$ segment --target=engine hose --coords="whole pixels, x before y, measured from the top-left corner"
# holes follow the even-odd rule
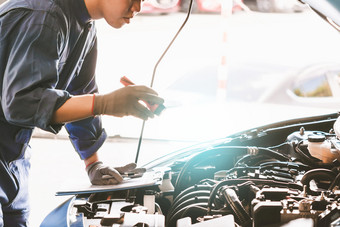
[[[162,215],[163,213],[161,208],[159,204],[157,203],[155,203],[155,208],[156,206],[157,213]]]
[[[254,147],[256,148],[251,148],[256,151],[254,152],[249,153],[251,154],[246,155],[238,160],[235,164],[235,168],[236,167],[241,163],[248,159],[252,159],[253,157],[257,157],[261,155],[264,156],[268,156],[268,157],[276,159],[280,161],[290,161],[290,158],[275,151],[271,149],[258,147],[259,148]]]
[[[250,182],[255,184],[253,185],[269,185],[269,186],[273,185],[278,186],[291,188],[301,190],[303,190],[303,186],[299,184],[295,183],[283,182],[272,180],[252,179],[247,178],[245,179],[231,179],[225,180],[215,185],[212,190],[209,198],[208,205],[208,215],[209,213],[212,208],[212,204],[214,199],[216,196],[218,190],[223,186],[233,185],[237,185],[243,183]]]
[[[193,192],[194,191],[211,191],[213,187],[214,186],[206,185],[196,185],[189,187],[184,190],[177,196],[176,197],[173,202],[174,203],[176,203],[177,200],[181,199],[181,198],[189,193]]]
[[[207,203],[195,203],[197,204],[192,204],[182,208],[182,209],[178,211],[173,215],[169,218],[169,220],[166,225],[168,227],[176,227],[176,224],[177,220],[181,218],[182,217],[182,213],[184,212],[191,207],[198,206],[205,208],[207,208]],[[202,217],[204,215],[203,213]]]
[[[227,187],[225,187],[222,191],[222,193],[227,202],[227,206],[231,208],[233,214],[236,219],[236,221],[239,225],[244,226],[251,226],[252,221],[251,218],[244,208],[235,191],[234,190]]]
[[[251,158],[255,155],[248,154],[246,155],[241,158],[235,163],[234,167],[237,167],[241,164],[239,163],[245,162],[243,161],[249,158]]]
[[[212,191],[210,190],[214,187],[210,185],[206,185],[196,184],[192,186],[185,189],[178,195],[176,197],[174,201],[174,202],[179,198],[191,192],[196,191],[203,191],[207,190],[208,191]]]
[[[340,172],[333,181],[328,189],[328,190],[332,190],[335,188],[333,187],[339,186],[340,180]]]
[[[238,164],[239,165],[240,165],[239,163],[242,163],[241,166],[258,166],[263,163],[263,162],[267,160],[268,161],[272,161],[274,160],[271,156],[261,154],[254,156],[255,155],[250,155],[242,158]]]
[[[172,204],[170,210],[169,208],[168,214],[169,214],[173,213],[175,209],[179,209],[177,208],[183,205],[182,204],[186,203],[185,202],[193,200],[196,198],[203,197],[209,197],[210,195],[210,191],[199,191],[195,192],[192,192],[187,195],[188,196],[184,196],[179,200],[178,200]]]
[[[268,162],[267,162],[260,164],[261,169],[262,168],[267,168],[268,166],[273,167],[271,166],[287,167],[287,168],[292,169],[291,168],[299,170],[309,170],[311,169],[310,166],[300,163],[290,162],[272,161]]]
[[[268,148],[263,148],[259,147],[258,150],[259,148],[259,154],[267,155],[276,159],[280,161],[290,161],[290,158],[282,154],[280,154],[280,153]]]
[[[271,149],[276,149],[286,146],[290,146],[291,144],[291,142],[286,142],[273,146],[267,148]]]
[[[307,194],[316,196],[320,194],[321,193],[310,189],[310,182],[315,179],[317,180],[321,180],[326,181],[324,180],[329,180],[333,182],[335,181],[336,175],[334,172],[328,169],[324,169],[321,168],[317,169],[313,169],[306,172],[303,176],[301,180],[302,185],[306,185],[306,190]]]
[[[223,181],[215,185],[214,188],[213,188],[208,201],[208,213],[207,213],[209,216],[210,212],[210,211],[212,207],[213,198],[215,198],[217,194],[218,189],[223,186],[227,184],[228,184],[228,180],[224,181]]]
[[[181,198],[173,202],[173,203],[170,209],[171,211],[171,208],[175,208],[176,207],[184,201],[188,200],[189,199],[201,196],[208,196],[209,198],[211,191],[205,190],[201,190],[199,191],[194,191],[182,196]]]
[[[193,157],[184,165],[177,178],[175,185],[174,184],[175,190],[174,195],[176,196],[182,189],[181,185],[185,182],[185,178],[188,174],[187,175],[187,171],[192,170],[194,166],[201,162],[210,158],[211,157],[215,157],[220,154],[225,154],[227,151],[230,156],[244,155],[248,152],[248,147],[232,146],[228,147],[221,147],[210,149],[209,149],[198,154]]]
[[[170,217],[174,215],[180,210],[184,207],[188,207],[187,206],[199,203],[203,203],[207,204],[208,200],[209,200],[209,196],[201,196],[197,197],[191,198],[185,201],[184,201],[173,209],[172,211],[168,213],[168,217]]]
[[[217,183],[218,181],[211,179],[205,178],[207,179],[203,179],[199,181],[199,184],[210,185],[211,186]]]
[[[198,216],[204,216],[206,212],[207,208],[202,207],[195,205],[193,206],[187,207],[182,213],[180,218],[187,217],[187,216],[190,217],[195,216],[193,215],[197,216],[197,212],[198,213],[202,214]]]

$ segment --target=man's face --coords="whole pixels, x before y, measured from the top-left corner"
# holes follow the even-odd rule
[[[104,18],[110,26],[115,27],[113,28],[118,28],[122,27],[125,23],[129,24],[131,19],[141,10],[141,2],[144,0],[104,0],[102,1],[101,10]]]

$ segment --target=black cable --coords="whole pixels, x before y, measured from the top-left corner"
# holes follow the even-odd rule
[[[211,194],[209,194],[204,196],[199,196],[192,198],[186,200],[181,203],[182,204],[177,205],[173,211],[168,214],[170,217],[175,216],[178,212],[179,211],[186,207],[199,203],[203,203],[207,204],[209,199],[209,195]]]
[[[188,215],[189,212],[193,212],[191,211],[196,209],[196,213],[195,211],[196,215],[198,210],[200,212],[204,215],[205,214],[207,209],[206,208],[195,205],[194,206],[188,207],[182,212],[184,213],[182,213],[180,218],[182,218],[186,216],[187,214],[190,218],[192,215]]]
[[[259,153],[264,153],[262,154],[270,156],[280,161],[290,161],[290,158],[289,157],[278,152],[268,148],[259,147],[259,149],[258,147]]]
[[[179,199],[173,202],[172,207],[174,208],[176,207],[185,201],[196,197],[203,196],[210,196],[210,192],[212,191],[208,190],[198,190],[200,191],[195,191],[188,193]]]
[[[153,87],[154,80],[156,71],[158,67],[159,64],[169,49],[172,45],[175,40],[187,22],[189,18],[190,15],[193,2],[193,0],[190,0],[190,2],[188,10],[187,15],[183,23],[171,41],[159,59],[155,65],[154,68],[150,85],[150,87]],[[137,151],[135,159],[135,163],[137,163],[139,155],[141,144],[142,141],[145,124],[145,120],[143,120],[141,131],[138,144]]]
[[[178,200],[179,200],[184,196],[189,193],[193,192],[194,191],[203,191],[207,190],[212,191],[210,190],[214,187],[213,186],[207,185],[196,185],[189,187],[184,190],[177,196],[176,197],[173,203],[174,203]]]
[[[200,181],[199,180],[199,184],[205,185],[212,186],[219,182],[219,181],[207,178],[204,179]]]
[[[247,147],[239,146],[228,146],[224,147],[218,147],[210,149],[208,149],[196,155],[186,162],[179,174],[176,180],[175,186],[175,195],[179,194],[178,192],[182,190],[182,188],[180,187],[184,180],[183,179],[188,176],[187,174],[187,170],[192,170],[193,166],[200,162],[205,161],[212,157],[216,157],[216,156],[221,154],[228,155],[232,156],[243,155],[247,153]]]
[[[268,166],[272,167],[273,166],[285,167],[291,169],[291,168],[303,170],[309,170],[310,168],[311,167],[302,163],[289,162],[275,161],[270,161],[260,164],[261,169],[262,168],[267,168]]]
[[[289,145],[292,143],[290,142],[286,142],[273,146],[267,148],[271,149],[277,149],[284,146]]]
[[[163,214],[162,210],[159,204],[157,203],[155,203],[155,205],[156,209],[159,214],[163,215]]]
[[[268,148],[259,147],[257,148],[258,152],[257,154],[249,154],[244,156],[237,161],[234,166],[237,167],[240,163],[245,161],[246,160],[250,158],[255,157],[259,155],[262,155],[267,156],[271,158],[274,158],[280,161],[290,161],[290,158],[285,155],[281,154],[278,152]]]
[[[248,154],[246,156],[245,154],[242,158],[238,159],[234,166],[234,167],[238,167],[236,166],[240,165],[241,162],[245,162],[243,161],[245,160],[252,157],[254,155]]]
[[[176,207],[180,204],[185,200],[187,200],[196,196],[203,196],[205,195],[209,197],[212,186],[208,185],[195,185],[186,189],[179,194],[174,200],[171,207],[168,212],[168,215],[167,220],[168,222],[171,216],[170,214],[173,214],[173,211],[178,208]]]
[[[251,218],[247,212],[246,211],[238,197],[238,196],[234,190],[228,187],[224,187],[222,190],[222,193],[226,201],[226,203],[231,209],[233,214],[236,219],[236,223],[237,222],[242,226],[250,226],[251,224]]]

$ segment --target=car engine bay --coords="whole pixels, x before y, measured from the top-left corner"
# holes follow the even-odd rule
[[[340,164],[339,160],[340,148],[340,141],[334,130],[334,124],[337,118],[337,114],[317,117],[278,123],[238,133],[214,143],[202,145],[201,149],[189,148],[184,156],[175,155],[161,165],[152,163],[146,165],[148,172],[153,172],[157,165],[162,167],[163,175],[155,185],[128,189],[94,193],[79,194],[75,196],[66,203],[68,210],[68,226],[101,226],[164,226],[171,227],[204,226],[340,226]]]

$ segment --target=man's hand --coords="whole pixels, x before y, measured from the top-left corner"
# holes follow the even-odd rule
[[[110,185],[117,184],[123,181],[123,179],[122,175],[127,175],[144,173],[146,169],[142,168],[136,168],[136,164],[135,163],[131,163],[121,167],[113,167],[102,165],[104,164],[100,161],[96,161],[98,162],[93,163],[86,167],[86,170],[88,174],[90,180],[92,184],[97,185]]]
[[[102,95],[95,95],[93,110],[93,114],[98,115],[103,114],[115,116],[120,117],[131,115],[141,119],[146,120],[150,117],[153,118],[154,116],[153,112],[138,101],[141,100],[148,102],[152,104],[163,104],[164,100],[158,96],[158,94],[152,89],[148,87],[140,85],[134,85],[118,89],[110,93]]]

